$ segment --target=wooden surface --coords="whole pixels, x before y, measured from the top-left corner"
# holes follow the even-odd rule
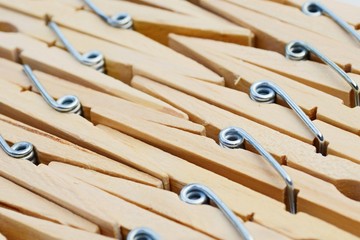
[[[90,233],[73,228],[57,224],[47,221],[28,216],[0,207],[0,231],[9,239],[14,239],[25,240],[29,238],[43,240],[54,239],[68,240],[76,238],[77,239],[102,240],[109,240],[115,238],[110,238],[96,234]]]

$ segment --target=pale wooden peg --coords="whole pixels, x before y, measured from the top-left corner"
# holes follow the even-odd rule
[[[103,190],[111,194],[149,210],[155,213],[163,216],[169,219],[190,227],[217,239],[238,239],[239,235],[221,212],[212,207],[206,206],[196,206],[185,203],[180,200],[179,196],[174,193],[157,189],[118,178],[111,177],[91,171],[89,171],[69,165],[60,163],[52,163],[48,165],[53,169],[57,171],[71,176]]]
[[[38,194],[59,204],[73,212],[95,223],[99,226],[101,233],[107,236],[118,238],[122,235],[126,235],[131,229],[142,226],[146,226],[159,234],[162,238],[167,239],[171,238],[178,239],[190,238],[191,239],[213,239],[205,235],[155,214],[126,201],[111,195],[90,185],[86,184],[71,177],[57,172],[44,165],[36,166],[26,161],[2,156],[0,160],[2,167],[0,174],[10,180]]]
[[[360,68],[359,61],[360,52],[359,48],[350,46],[345,46],[337,41],[281,21],[279,20],[242,7],[236,4],[231,3],[226,0],[200,0],[201,7],[202,6],[209,10],[217,13],[225,18],[229,19],[234,22],[251,30],[256,34],[257,38],[256,47],[277,51],[283,54],[285,49],[286,44],[294,40],[300,39],[316,47],[317,49],[339,65],[348,72],[360,73]],[[338,49],[342,50],[340,53]]]
[[[161,181],[145,173],[136,170],[120,163],[80,147],[55,136],[31,127],[22,123],[1,115],[0,116],[0,134],[5,140],[11,143],[22,141],[27,141],[33,144],[35,148],[39,162],[47,164],[52,161],[62,162],[101,172],[102,173],[122,178],[156,187],[163,187]]]
[[[150,164],[146,164],[146,156],[126,144],[119,143],[108,134],[95,126],[90,122],[84,118],[76,114],[68,114],[60,113],[49,107],[42,97],[35,93],[27,91],[21,93],[21,88],[5,81],[1,84],[6,88],[3,97],[9,99],[18,99],[15,101],[1,102],[0,112],[46,132],[50,133],[105,156],[117,161],[128,164],[129,161],[135,164],[130,165],[161,180],[165,189],[169,189],[169,179],[167,174],[160,170],[155,166]],[[32,106],[30,109],[28,106]]]
[[[66,14],[53,17],[52,20],[65,28],[60,28],[72,44],[81,52],[77,46],[76,41],[71,40],[67,33],[63,29],[72,29],[73,32],[87,39],[91,36],[95,38],[105,40],[99,42],[109,42],[123,47],[146,55],[151,58],[155,62],[166,62],[169,64],[190,76],[201,79],[209,79],[209,81],[222,82],[222,78],[196,62],[148,38],[137,32],[124,30],[120,31],[107,25],[99,17],[88,11],[75,11],[75,10]],[[60,42],[55,35],[44,23],[44,19],[42,20],[20,14],[16,12],[19,8],[19,4],[23,6],[24,2],[20,1],[15,1],[10,3],[4,2],[7,8],[11,8],[13,11],[1,9],[0,13],[3,13],[2,20],[11,25],[30,36],[46,41],[49,44],[53,44],[55,39],[59,44]],[[36,14],[28,7],[29,14],[32,15]],[[77,44],[85,44],[88,40],[83,40]],[[13,17],[17,19],[18,15],[20,19],[16,21],[12,21]],[[25,25],[21,22],[26,22],[26,28],[18,25]],[[95,49],[102,51],[99,45]],[[33,0],[28,0],[30,5]],[[38,18],[43,17],[40,14]],[[104,54],[106,59],[108,57]]]
[[[195,17],[168,11],[161,9],[157,9],[149,6],[145,6],[128,2],[106,1],[93,1],[93,3],[101,9],[106,14],[111,15],[120,12],[125,12],[130,14],[134,22],[134,27],[136,31],[164,44],[167,44],[167,34],[171,32],[179,34],[222,40],[247,45],[252,45],[254,41],[254,36],[249,30],[224,21],[214,20],[210,17],[204,18]],[[88,9],[83,1],[79,1],[71,5],[65,4],[60,0],[54,1],[43,0],[41,1],[27,0],[23,2],[15,0],[13,3],[9,4],[4,1],[0,1],[0,5],[35,17],[44,18],[47,14],[51,16],[59,16],[68,14],[75,9],[84,8]],[[24,6],[32,6],[30,11]],[[147,28],[151,28],[153,32],[147,30]]]
[[[224,23],[231,24],[233,24],[228,21],[223,18],[222,18],[191,3],[187,1],[177,0],[168,0],[170,1],[164,0],[130,0],[130,2],[140,3],[146,5],[168,10],[169,11],[175,12],[187,15],[198,18],[215,20]]]
[[[167,11],[162,9],[155,8],[125,1],[117,1],[107,0],[103,1],[93,0],[91,1],[104,12],[108,16],[121,12],[125,12],[132,17],[134,24],[134,28],[136,31],[141,33],[160,43],[167,45],[167,35],[170,33],[175,33],[190,36],[206,38],[222,41],[231,42],[244,45],[253,45],[254,39],[254,35],[247,29],[230,24],[224,23],[207,18],[205,19]]]
[[[300,28],[305,29],[311,32],[322,35],[328,38],[330,38],[344,44],[358,48],[358,43],[345,31],[337,24],[331,19],[325,16],[314,17],[310,17],[301,12],[299,9],[293,7],[280,4],[269,1],[253,0],[225,0],[229,2],[245,8],[279,20]]]
[[[96,128],[72,114],[61,114],[46,108],[48,107],[40,97],[33,93],[29,92],[20,92],[20,88],[5,82],[2,86],[6,86],[7,91],[1,95],[4,99],[1,99],[1,111],[5,112],[10,115],[16,116],[27,122],[46,130],[72,139],[80,145],[93,146],[89,148],[101,149],[106,155],[110,155],[114,158],[126,162],[133,167],[137,168],[159,177],[163,182],[165,187],[169,188],[169,180],[165,181],[166,176],[171,177],[171,189],[175,190],[181,188],[185,183],[200,182],[213,189],[234,211],[245,219],[252,216],[257,213],[256,217],[253,217],[254,221],[273,229],[279,229],[282,234],[300,239],[312,236],[322,236],[326,238],[330,238],[335,234],[328,234],[331,232],[341,236],[347,234],[317,219],[311,217],[305,214],[300,213],[295,216],[285,212],[282,204],[242,186],[234,183],[228,180],[173,156],[146,144],[128,137],[124,138],[127,135],[122,135],[121,139],[114,134],[107,134],[102,130]],[[4,102],[5,99],[14,99],[19,99],[17,107],[8,108]],[[33,107],[30,109],[23,105],[24,101]],[[77,132],[76,136],[71,136],[70,132]],[[278,219],[274,222],[274,210]],[[136,149],[142,149],[146,154],[141,153]],[[97,140],[95,141],[91,136],[96,136]],[[304,229],[312,229],[310,232]],[[32,115],[28,113],[34,111]],[[67,129],[65,126],[72,127]],[[82,129],[80,135],[79,129]],[[246,153],[249,156],[253,154]]]
[[[307,114],[312,119],[317,118],[335,126],[354,133],[360,135],[360,127],[358,119],[360,113],[358,108],[349,108],[343,105],[341,100],[337,98],[295,81],[265,69],[241,60],[240,54],[236,52],[237,47],[231,44],[227,46],[235,52],[230,54],[221,50],[224,46],[219,42],[204,40],[173,35],[170,35],[170,43],[171,47],[197,60],[221,75],[225,77],[227,86],[249,93],[249,88],[252,83],[262,80],[270,80],[274,82],[284,89]],[[278,99],[280,103],[282,99]]]
[[[283,209],[277,212],[279,206],[274,206],[274,202],[270,203],[269,198],[265,200],[263,195],[257,193],[232,182],[225,178],[186,162],[175,161],[177,158],[167,153],[108,127],[102,126],[98,126],[110,133],[119,140],[130,143],[146,152],[150,156],[156,156],[156,163],[169,161],[169,164],[164,165],[172,179],[172,185],[171,189],[177,193],[185,184],[191,182],[199,182],[204,184],[209,187],[218,194],[225,203],[236,213],[244,219],[249,219],[266,227],[277,231],[282,234],[287,236],[292,239],[315,238],[335,238],[341,233],[328,234],[335,230],[332,225],[325,224],[318,219],[313,218],[306,214],[299,212],[295,215],[285,212]],[[253,208],[252,215],[244,214]],[[252,225],[251,222],[246,222],[245,226]],[[304,228],[303,232],[299,228]],[[330,226],[333,230],[327,228]],[[277,218],[276,222],[273,218]],[[243,158],[242,161],[248,158]]]
[[[239,116],[231,113],[190,96],[160,84],[144,78],[137,77],[134,81],[133,85],[142,90],[161,98],[187,112],[193,121],[204,124],[207,129],[207,134],[213,138],[217,138],[219,131],[230,126],[236,126],[242,128],[255,138],[261,145],[282,163],[300,170],[334,184],[339,187],[343,194],[357,200],[359,199],[356,189],[360,182],[358,171],[353,169],[359,167],[359,165],[348,160],[329,155],[325,157],[315,153],[315,151],[313,147],[300,141]],[[156,133],[146,129],[142,129],[142,134],[146,131],[154,137],[161,134],[161,130],[159,128]],[[170,137],[172,136],[167,136],[164,145],[168,145],[167,150],[172,143]],[[206,147],[208,150],[208,144],[202,144],[196,148]],[[188,137],[187,146],[181,146],[189,149],[189,142],[190,136]],[[119,124],[113,123],[112,126],[120,128]],[[252,146],[248,146],[247,149],[252,150]],[[186,154],[183,151],[176,154]],[[148,136],[147,141],[151,141]],[[177,148],[181,147],[178,143]],[[136,134],[133,130],[132,134]],[[136,127],[133,124],[132,128]],[[158,142],[153,144],[159,144]]]
[[[26,240],[30,238],[34,239],[45,240],[56,240],[54,239],[63,240],[79,239],[100,240],[107,240],[114,239],[97,234],[91,233],[81,230],[61,225],[55,223],[40,219],[29,216],[4,208],[0,207],[0,231],[9,239]],[[1,234],[0,239],[6,239]]]
[[[90,89],[84,87],[80,85],[71,83],[44,73],[36,71],[33,71],[35,75],[48,92],[53,98],[58,99],[63,96],[70,93],[77,96],[81,102],[84,112],[85,117],[91,121],[90,114],[91,108],[105,108],[115,112],[118,111],[123,111],[132,116],[141,118],[145,120],[151,121],[181,129],[182,130],[204,135],[204,127],[193,123],[187,120],[176,117],[144,107],[140,105],[136,104]],[[31,87],[32,83],[23,72],[23,67],[20,65],[0,58],[0,71],[2,76],[0,81],[8,81],[18,85],[25,89],[31,89],[35,92],[38,92],[37,88]]]
[[[189,118],[186,114],[157,99],[138,91],[119,81],[94,70],[79,63],[75,60],[66,52],[55,47],[47,48],[45,44],[36,40],[19,33],[4,33],[0,32],[0,34],[3,40],[1,43],[0,56],[13,61],[19,61],[20,58],[23,63],[29,64],[32,68],[40,70],[78,84],[121,98],[152,108],[156,110],[182,118]],[[53,59],[57,59],[57,61],[53,61]],[[21,52],[19,56],[19,51]]]
[[[51,163],[49,166],[54,169],[70,175],[92,185],[97,187],[114,195],[132,202],[137,202],[138,205],[151,209],[158,214],[165,215],[171,219],[179,221],[186,225],[191,222],[193,228],[204,231],[210,234],[214,237],[227,239],[239,237],[222,215],[213,208],[205,207],[196,207],[182,204],[175,194],[141,185],[117,178],[111,177],[98,173],[82,169],[72,166],[60,163]],[[332,185],[291,168],[284,167],[290,174],[295,176],[294,181],[301,187],[298,195],[298,199],[301,203],[301,211],[307,212],[306,208],[322,208],[321,213],[326,220],[339,227],[356,235],[360,237],[360,232],[352,227],[359,223],[356,212],[360,207],[358,203],[347,198],[337,191]],[[137,199],[141,194],[145,195],[144,197]],[[140,194],[128,194],[129,192],[134,193]],[[256,231],[253,237],[256,238]],[[336,215],[336,218],[330,217]],[[189,218],[193,219],[190,222]]]
[[[291,109],[275,104],[260,104],[250,99],[248,93],[241,93],[235,90],[215,85],[183,78],[179,79],[175,78],[163,73],[161,78],[156,79],[157,81],[167,85],[222,108],[276,130],[307,143],[317,145],[314,141],[315,137],[308,128]],[[356,146],[360,144],[359,137],[344,130],[327,124],[328,127],[322,128],[322,132],[325,136],[325,140],[331,144],[328,147],[330,152],[336,155],[350,159],[356,162],[360,162],[359,153],[359,148]],[[338,140],[335,133],[342,135],[342,140],[351,135],[355,142],[344,150],[345,144]],[[317,117],[316,105],[308,99],[309,107],[308,114],[312,119]],[[227,62],[221,63],[219,61],[214,61],[222,65],[221,69],[229,68],[232,65]],[[355,132],[358,133],[357,124],[352,124],[352,122],[358,122],[358,119],[352,119],[351,127],[355,128]],[[145,71],[135,71],[140,75],[146,75]],[[263,80],[269,78],[265,77],[256,77],[256,80]],[[311,97],[314,99],[316,95],[312,93]],[[356,109],[351,112],[356,113]],[[233,69],[238,70],[236,66]],[[244,73],[243,70],[238,72]],[[241,80],[236,83],[241,83]],[[204,54],[204,51],[200,51]],[[301,104],[299,106],[305,106]],[[332,122],[331,120],[326,122]]]
[[[53,222],[63,225],[83,230],[89,232],[96,233],[100,232],[98,226],[60,206],[41,197],[24,188],[23,188],[8,180],[0,176],[0,190],[2,194],[0,196],[0,205],[3,207],[9,208],[15,211],[37,218],[42,219]]]
[[[349,4],[345,2],[340,2],[336,0],[321,0],[321,2],[325,4],[343,19],[353,26],[357,29],[359,29],[360,27],[360,18],[359,14],[358,14],[360,10],[359,7]],[[284,0],[283,3],[290,5],[295,6],[299,8],[307,1],[305,0]]]
[[[202,48],[206,46],[227,55],[261,67],[272,71],[294,80],[342,99],[347,106],[354,106],[351,88],[343,79],[328,66],[326,65],[311,61],[294,61],[286,59],[284,56],[276,52],[261,49],[229,44],[222,44],[221,42],[201,41]],[[200,41],[188,38],[187,40],[183,39],[178,36],[171,35],[170,40],[171,46],[176,47],[176,44],[183,44],[192,40],[192,44],[200,43]],[[360,75],[357,74],[347,73],[352,79],[358,83],[360,83]]]
[[[295,169],[285,166],[284,165],[285,170],[289,173],[297,184],[300,190],[298,194],[298,210],[300,211],[309,212],[313,210],[317,212],[319,217],[324,220],[333,224],[346,231],[350,232],[359,237],[360,235],[360,230],[353,227],[358,225],[360,221],[358,214],[360,206],[360,203],[352,200],[341,194],[334,186]]]

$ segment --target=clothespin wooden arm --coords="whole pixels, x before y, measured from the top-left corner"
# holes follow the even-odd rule
[[[70,211],[31,192],[0,176],[0,187],[2,193],[0,197],[0,202],[1,206],[17,211],[26,215],[53,222],[67,226],[74,227],[88,232],[99,233],[99,228],[94,224],[70,212]]]
[[[101,240],[109,240],[114,238],[105,237],[99,234],[90,233],[85,231],[70,227],[61,225],[44,220],[36,218],[19,213],[13,211],[5,208],[0,207],[0,230],[4,235],[10,239],[26,240],[30,236],[37,239],[42,240],[53,238],[64,240],[68,240],[76,238],[78,239]],[[6,239],[4,236],[0,235],[0,239]]]

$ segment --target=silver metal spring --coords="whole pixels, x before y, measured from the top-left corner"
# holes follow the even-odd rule
[[[50,96],[46,90],[42,85],[34,74],[30,66],[25,64],[24,66],[23,64],[23,69],[25,73],[39,91],[43,98],[48,104],[50,106],[57,111],[67,113],[74,113],[80,115],[82,114],[82,108],[81,104],[79,100],[76,96],[70,95],[66,95],[60,98],[56,101]]]
[[[18,159],[23,159],[31,162],[36,165],[38,165],[39,164],[35,150],[34,146],[31,143],[23,141],[15,143],[10,147],[2,136],[0,134],[0,146],[4,151],[5,153],[11,157]]]
[[[226,205],[214,192],[204,185],[200,184],[193,183],[183,187],[180,193],[180,199],[185,202],[194,205],[209,204],[211,200],[211,202],[215,204],[231,223],[235,228],[243,240],[252,240],[253,238],[243,224],[236,216]]]
[[[295,191],[294,184],[291,178],[287,173],[275,159],[250,135],[244,130],[240,128],[234,127],[229,127],[222,130],[219,134],[219,143],[221,147],[232,149],[244,148],[244,140],[248,141],[266,160],[276,171],[282,178],[284,180],[287,187],[287,200],[290,212],[295,214],[297,210],[296,201],[296,195]]]
[[[318,152],[325,156],[327,151],[326,141],[323,135],[320,131],[309,118],[302,110],[290,97],[286,92],[282,90],[279,86],[272,82],[268,81],[261,81],[253,84],[250,88],[250,98],[255,101],[263,103],[274,103],[276,99],[276,95],[280,96],[295,112],[306,125],[310,130],[316,138],[318,142],[317,148]]]
[[[132,230],[131,230],[127,236],[126,240],[160,240],[160,238],[157,233],[150,229],[145,227],[140,227]]]
[[[302,6],[302,12],[307,15],[310,16],[319,16],[323,14],[327,15],[331,18],[340,26],[353,37],[356,41],[356,42],[360,44],[360,34],[353,28],[342,19],[338,16],[330,9],[318,1],[306,1]]]
[[[310,59],[310,53],[314,54],[317,57],[322,61],[328,65],[344,79],[351,87],[354,93],[354,102],[355,106],[360,106],[360,88],[358,84],[346,74],[344,70],[340,68],[337,64],[332,61],[315,48],[307,43],[300,41],[292,41],[286,45],[285,50],[285,55],[288,59],[297,61],[306,60]]]
[[[68,51],[77,61],[98,71],[104,73],[105,71],[105,64],[104,57],[101,52],[97,51],[90,51],[83,54],[79,53],[71,44],[64,35],[56,23],[52,21],[51,20],[48,24],[48,25],[54,32]]]
[[[110,17],[108,16],[90,0],[84,0],[84,1],[89,7],[91,9],[102,19],[111,26],[117,28],[128,29],[132,29],[133,25],[132,17],[127,13],[124,12],[118,13]]]

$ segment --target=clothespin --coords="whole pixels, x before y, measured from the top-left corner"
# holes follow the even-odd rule
[[[324,235],[323,229],[328,229],[330,226],[322,222],[315,224],[318,220],[302,214],[296,216],[296,218],[290,217],[283,209],[280,203],[271,200],[253,191],[224,179],[214,174],[197,167],[157,149],[143,143],[126,138],[120,139],[102,128],[95,127],[84,120],[80,116],[73,114],[59,113],[49,107],[39,95],[28,91],[20,92],[20,88],[4,81],[3,86],[6,86],[7,91],[2,94],[2,101],[1,111],[39,128],[63,137],[76,143],[128,164],[144,171],[162,180],[165,187],[170,188],[165,180],[167,176],[171,176],[173,184],[171,189],[175,189],[185,182],[201,182],[205,184],[215,191],[230,207],[234,211],[241,216],[245,218],[255,212],[260,213],[256,221],[271,228],[277,229],[281,226],[288,230],[281,233],[286,234],[301,235],[304,233],[299,226],[308,227],[313,223],[314,225],[323,225],[320,232],[314,235]],[[271,211],[278,211],[277,215],[281,220],[274,222],[273,219],[267,219],[265,212],[269,211],[268,206],[272,204]],[[32,108],[30,109],[24,106],[23,102],[31,103]],[[7,99],[14,99],[14,96],[18,101],[9,103]],[[136,151],[136,149],[143,149],[147,154]],[[290,223],[300,221],[298,224],[293,225]],[[239,200],[241,204],[239,209]],[[302,221],[307,222],[304,225]],[[22,117],[25,113],[26,117]],[[244,206],[244,202],[248,202]],[[194,173],[189,175],[190,172]]]
[[[186,120],[153,110],[115,97],[74,84],[41,72],[31,70],[31,68],[27,68],[32,76],[32,78],[27,77],[24,73],[23,66],[17,64],[9,61],[0,59],[0,71],[3,76],[1,81],[5,80],[14,83],[24,89],[32,89],[33,92],[48,92],[52,98],[59,99],[67,93],[76,92],[76,96],[81,102],[84,116],[91,121],[91,109],[96,108],[102,108],[107,109],[111,112],[119,112],[123,111],[132,116],[137,117],[187,131],[198,134],[204,134],[204,127]],[[36,85],[31,81],[39,82],[44,87],[44,91],[39,91],[38,87],[31,87]]]
[[[170,238],[174,235],[181,238],[189,237],[199,239],[211,239],[204,235],[189,228],[152,213],[133,204],[109,194],[92,186],[76,180],[66,175],[57,172],[44,165],[37,166],[25,161],[1,157],[1,163],[2,169],[0,174],[10,180],[26,188],[31,188],[32,191],[54,202],[64,206],[71,211],[91,221],[99,226],[101,233],[107,236],[118,238],[123,234],[125,235],[128,231],[134,228],[145,225],[153,230],[162,238]]]
[[[24,2],[16,1],[10,4],[4,2],[0,2],[2,6],[36,17],[41,17],[47,14],[53,16],[72,15],[71,10],[72,6],[74,9],[84,8],[88,11],[90,5],[101,14],[102,18],[109,19],[119,13],[125,14],[131,18],[134,23],[135,30],[164,44],[167,44],[167,35],[172,32],[194,36],[221,40],[238,43],[245,45],[252,45],[254,36],[249,30],[232,24],[210,14],[206,14],[207,17],[196,17],[174,12],[167,11],[163,9],[145,5],[128,2],[100,1],[91,1],[87,0],[87,3],[79,0],[75,3],[67,6],[60,1],[38,1],[28,0],[25,5],[32,6],[31,11],[24,8]],[[113,22],[122,22],[126,19],[116,20],[114,17]],[[59,7],[66,10],[59,12],[55,9]],[[155,31],[150,31],[147,29],[159,29]],[[78,12],[84,12],[84,10],[78,10]],[[199,7],[192,6],[192,9]],[[198,9],[196,12],[200,12]]]
[[[218,239],[222,238],[227,239],[238,239],[239,235],[223,215],[223,214],[214,208],[210,207],[200,207],[188,204],[184,204],[176,194],[165,190],[161,191],[157,189],[118,178],[111,177],[91,171],[87,171],[80,168],[65,164],[54,163],[49,165],[49,167],[57,171],[71,176],[103,190],[127,201],[136,203],[137,205],[150,210],[155,213],[185,225],[190,225],[192,228],[205,233],[210,236]]]
[[[207,129],[211,129],[208,133],[216,137],[220,130],[229,126],[238,126],[244,129],[252,135],[268,151],[276,158],[280,161],[286,157],[286,161],[287,165],[301,170],[315,176],[335,184],[342,178],[342,184],[338,186],[340,191],[344,194],[352,198],[357,199],[355,189],[349,190],[354,182],[359,182],[358,177],[355,171],[351,174],[349,174],[352,168],[357,168],[357,164],[345,159],[329,155],[325,157],[315,153],[310,146],[292,138],[272,130],[259,124],[238,116],[209,104],[190,96],[167,87],[143,78],[138,77],[132,81],[136,82],[135,86],[143,86],[140,88],[149,93],[153,93],[157,96],[177,106],[190,114],[196,122],[206,123]],[[338,168],[341,164],[341,168],[347,168],[348,172],[339,179],[339,172],[333,172],[328,168],[332,163],[334,168]],[[197,147],[195,139],[191,146],[195,145],[193,152],[205,145],[210,144],[200,144]],[[354,179],[346,184],[348,188],[345,192],[342,187],[346,179]],[[171,145],[173,141],[168,136],[166,145]],[[195,159],[195,156],[188,155],[191,153],[186,153],[188,158]],[[156,135],[156,133],[151,132],[152,137]],[[192,139],[189,136],[187,143]],[[185,146],[181,146],[188,149],[191,147]],[[242,158],[237,161],[244,162]],[[253,149],[250,145],[247,149]],[[214,151],[215,146],[210,149]],[[111,125],[116,128],[116,124]],[[162,131],[157,128],[157,132]],[[278,144],[274,144],[275,139]],[[240,153],[236,153],[239,158]],[[316,162],[317,167],[313,167]],[[232,159],[237,158],[234,155]],[[217,171],[215,168],[211,171]],[[145,127],[142,131],[146,131]],[[216,118],[213,117],[216,113]]]
[[[291,79],[322,91],[341,99],[344,101],[345,105],[352,107],[354,106],[353,92],[351,86],[344,81],[339,74],[336,73],[331,67],[312,61],[293,61],[288,59],[284,56],[276,52],[242,46],[226,44],[226,48],[221,42],[201,41],[202,45],[207,44],[208,47],[212,47],[214,51],[219,51],[231,57],[235,57],[244,61],[275,72]],[[170,42],[173,47],[180,44],[184,47],[185,43],[185,38],[181,38],[173,35],[170,38]],[[348,73],[346,74],[358,84],[360,81],[360,76],[356,74]],[[188,38],[189,42],[192,39]],[[193,45],[196,42],[192,42]],[[186,46],[190,46],[187,43]]]
[[[22,123],[1,115],[0,118],[0,134],[8,143],[14,143],[22,141],[26,141],[32,144],[35,149],[35,153],[38,159],[38,162],[46,164],[52,161],[63,162],[85,168],[87,168],[110,175],[127,179],[156,187],[161,187],[162,183],[157,179],[134,169],[100,155],[96,154],[78,146],[52,135],[31,127]]]
[[[337,41],[294,25],[285,22],[279,19],[280,14],[273,17],[268,16],[258,12],[242,7],[240,2],[232,2],[235,0],[210,0],[208,1],[199,1],[201,6],[218,14],[225,18],[230,19],[234,22],[251,30],[256,34],[257,40],[256,46],[260,48],[277,51],[284,54],[285,46],[288,43],[295,40],[301,40],[307,42],[318,49],[347,72],[360,73],[359,57],[360,51],[358,47],[347,45],[345,45]],[[318,58],[312,56],[311,59],[318,60]],[[283,7],[280,3],[278,7]],[[343,50],[339,53],[339,49]]]
[[[336,14],[347,22],[355,27],[355,29],[359,29],[360,23],[360,18],[358,12],[359,12],[359,8],[353,5],[349,4],[345,2],[340,2],[332,0],[321,0],[321,2],[334,11],[336,10]],[[303,5],[308,1],[305,0],[286,0],[281,3],[297,7],[301,9]]]
[[[359,143],[356,135],[350,133],[342,130],[350,131],[358,135],[359,134],[357,117],[359,108],[349,108],[343,105],[338,99],[274,73],[243,61],[236,58],[247,54],[241,54],[242,46],[238,50],[237,46],[230,45],[231,53],[220,53],[224,47],[223,43],[212,41],[203,41],[199,39],[189,38],[177,36],[171,36],[172,41],[171,45],[180,52],[192,51],[192,55],[196,55],[199,60],[225,77],[229,86],[245,92],[243,96],[235,91],[214,86],[208,86],[204,83],[195,83],[177,84],[176,88],[230,111],[246,117],[303,141],[312,144],[314,138],[309,130],[304,129],[305,125],[299,126],[299,120],[292,119],[284,112],[274,106],[259,105],[252,103],[249,97],[251,92],[250,87],[257,82],[265,79],[269,79],[279,85],[307,114],[312,119],[317,119],[314,123],[321,131],[329,143],[328,149],[329,153],[356,161],[358,148],[356,147]],[[354,146],[350,146],[340,140],[338,136],[342,139],[348,137],[355,140]],[[340,114],[330,114],[334,108],[339,110]],[[276,101],[283,105],[283,100],[279,99]],[[297,116],[290,111],[288,113],[295,117]],[[218,97],[214,96],[218,91]],[[274,115],[270,119],[268,115]]]
[[[96,225],[85,219],[54,203],[49,201],[18,185],[0,176],[0,185],[2,193],[0,197],[0,201],[1,205],[23,214],[36,218],[54,222],[65,226],[74,227],[89,232],[95,233],[99,233],[99,229]]]
[[[289,213],[286,217],[284,215],[275,222],[280,221],[280,225],[274,226],[274,217],[279,217],[278,213],[279,214],[283,214],[283,211],[274,214],[274,208],[271,212],[273,213],[268,212],[268,216],[267,218],[266,210],[256,205],[256,210],[251,218],[255,222],[257,222],[272,229],[284,229],[284,224],[292,229],[288,229],[291,233],[285,231],[281,231],[281,233],[291,238],[300,239],[304,237],[307,238],[322,238],[318,236],[324,236],[328,234],[328,232],[324,232],[322,233],[318,232],[320,229],[325,230],[318,226],[321,225],[325,228],[329,227],[330,225],[324,223],[318,219],[310,225],[307,225],[315,219],[308,217],[310,216],[299,211],[295,216]],[[243,202],[245,195],[243,194],[237,195],[241,190],[237,187],[241,185],[232,186],[237,189],[231,189],[235,191],[231,191],[228,187],[225,188],[226,183],[221,181],[220,180],[219,175],[215,175],[211,176],[211,181],[208,176],[199,181],[199,177],[205,173],[198,173],[195,181],[194,179],[195,175],[193,174],[189,177],[189,174],[185,175],[187,179],[192,179],[192,182],[201,182],[205,184],[215,191],[223,200],[235,213],[240,214],[237,210],[240,205],[244,207],[249,202]],[[145,149],[149,153],[155,154],[159,150],[155,148],[147,146],[146,144],[119,132],[113,129],[106,127],[101,128],[105,130],[110,133],[115,137],[122,140],[127,142],[133,144],[139,148]],[[309,233],[309,231],[302,232],[298,232],[299,228],[305,227],[306,224],[308,229],[310,228],[317,233],[312,232],[312,234],[305,236],[304,234]],[[180,172],[180,165],[174,166],[177,170],[175,175],[180,176],[182,171],[187,173],[191,170],[189,169],[186,170],[182,167]],[[297,225],[296,229],[294,229],[288,225],[289,221],[293,221],[293,220],[299,223],[292,222],[293,226]],[[233,152],[234,160],[241,150],[236,150],[235,149],[236,153]],[[263,198],[259,195],[254,199],[257,199],[256,202]],[[177,189],[174,190],[179,192],[178,188],[178,184],[172,186]],[[242,163],[247,160],[251,158],[246,158],[241,159]],[[262,173],[263,175],[267,175],[270,172],[268,171]],[[252,206],[251,208],[255,206],[255,202],[251,202],[253,203],[248,206]],[[270,177],[269,180],[270,181],[278,177]],[[222,184],[220,188],[216,185],[220,182]],[[288,220],[286,222],[282,222],[283,217]],[[254,168],[250,171],[256,171],[257,168]],[[234,201],[235,205],[233,207],[232,202]],[[252,161],[254,162],[257,160],[253,159]],[[194,169],[190,172],[194,173]],[[191,102],[190,105],[194,103],[195,102]],[[238,195],[240,198],[236,199]],[[225,190],[224,194],[221,193]],[[329,234],[328,237],[332,237]],[[262,165],[257,165],[260,167]],[[270,188],[273,190],[275,188]],[[330,184],[330,188],[332,187]],[[317,235],[317,237],[313,236]]]
[[[3,40],[1,44],[2,48],[0,52],[1,56],[14,61],[21,61],[37,69],[82,85],[118,97],[167,113],[183,118],[188,118],[187,115],[163,102],[159,100],[137,91],[123,83],[110,77],[93,70],[77,62],[66,52],[54,47],[48,48],[42,43],[31,38],[18,33],[0,33]],[[53,61],[50,59],[55,59],[58,61]],[[19,48],[21,53],[19,55]],[[16,43],[14,47],[14,42]]]
[[[46,220],[40,219],[30,216],[25,215],[6,208],[0,207],[0,231],[6,236],[0,235],[0,239],[6,239],[5,236],[9,239],[19,239],[19,240],[28,238],[30,236],[37,239],[48,239],[54,237],[58,239],[64,240],[68,240],[76,238],[78,239],[101,240],[107,240],[114,239],[97,234],[67,226],[57,224]]]

